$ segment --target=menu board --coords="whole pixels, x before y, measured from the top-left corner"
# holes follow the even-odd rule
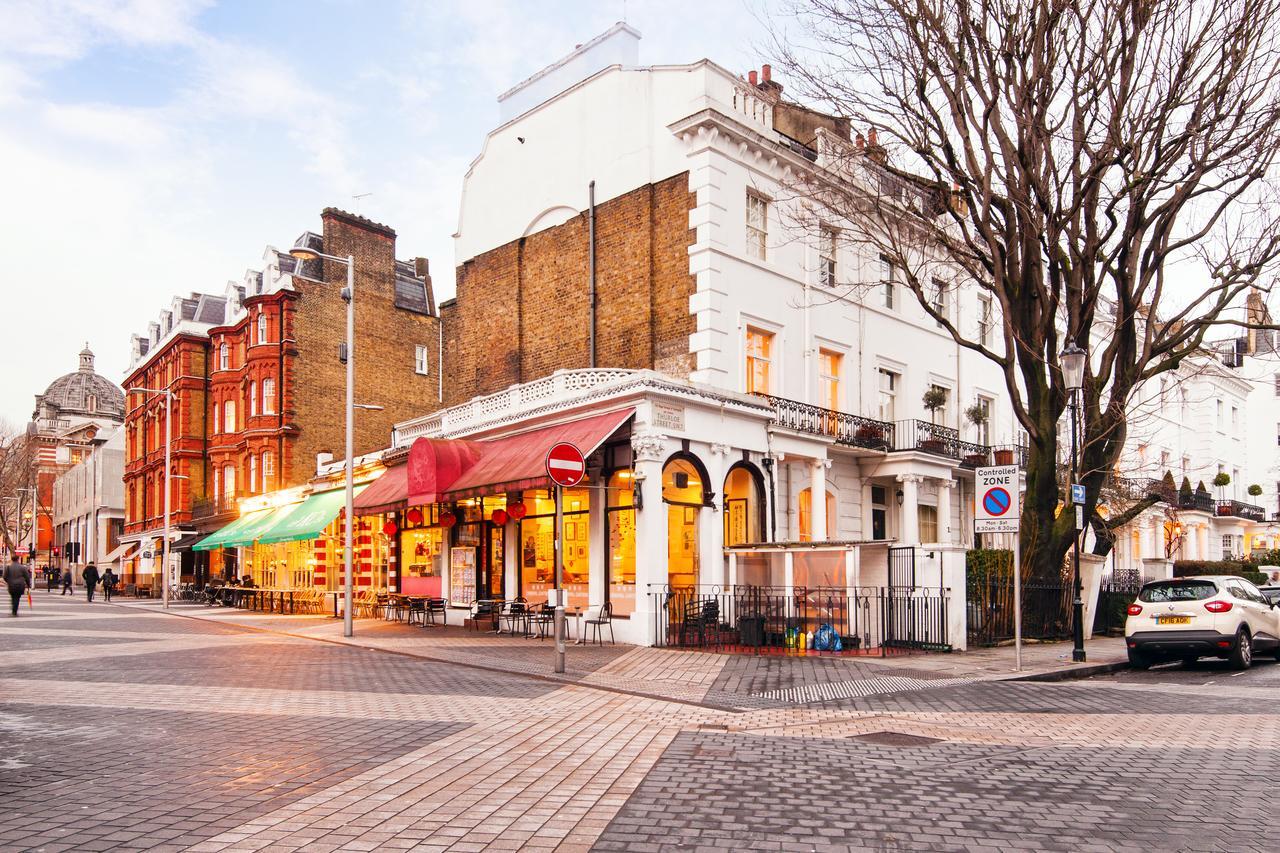
[[[470,606],[475,599],[476,585],[476,549],[471,547],[455,547],[450,550],[450,604],[454,606]]]

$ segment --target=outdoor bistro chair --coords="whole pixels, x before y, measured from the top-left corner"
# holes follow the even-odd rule
[[[407,600],[407,624],[411,626],[417,622],[425,627],[426,621],[426,614],[425,599],[415,597]]]
[[[501,601],[486,599],[479,599],[471,602],[470,627],[475,630],[480,630],[481,620],[487,620],[496,628],[498,621],[498,617],[502,603]]]
[[[702,619],[702,602],[697,599],[690,599],[684,603],[678,633],[677,645],[693,645],[689,641],[691,637],[696,636],[698,641],[696,645],[704,645],[706,637]]]
[[[526,599],[518,597],[507,604],[500,615],[500,620],[506,623],[510,633],[515,634],[518,625],[521,629],[522,634],[529,637],[529,621],[530,613]]]
[[[442,624],[447,626],[447,610],[445,598],[435,598],[426,598],[424,607],[426,620],[424,623],[424,628],[427,624],[436,625],[435,616],[439,613]]]
[[[538,638],[542,639],[549,635],[554,624],[555,609],[553,605],[544,602],[530,614],[529,621],[530,634],[534,633],[533,629],[536,625]]]
[[[611,644],[615,644],[614,636],[612,628],[612,602],[605,602],[599,609],[595,617],[590,617],[585,620],[585,626],[593,631],[597,644],[602,645],[602,626],[609,626]],[[585,636],[581,639],[586,640]]]

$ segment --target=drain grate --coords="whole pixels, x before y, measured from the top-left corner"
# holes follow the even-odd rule
[[[851,736],[847,739],[857,740],[878,745],[900,747],[923,746],[943,742],[941,738],[936,738],[889,731],[881,731]]]

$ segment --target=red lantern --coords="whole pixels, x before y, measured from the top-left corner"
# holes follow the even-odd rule
[[[495,509],[491,515],[491,519],[494,524],[501,526],[506,524],[508,520],[508,513],[500,507],[499,509]]]
[[[525,517],[527,513],[527,509],[523,502],[517,502],[508,506],[507,511],[511,518],[519,520]]]
[[[408,510],[406,514],[406,519],[410,524],[417,525],[421,524],[423,521],[423,516],[422,512],[419,508],[415,507]]]
[[[449,511],[443,511],[439,517],[439,523],[442,527],[451,528],[457,522],[457,518],[455,514]]]
[[[388,536],[395,536],[398,531],[398,527],[395,521],[389,520],[384,523],[382,530],[383,533]]]

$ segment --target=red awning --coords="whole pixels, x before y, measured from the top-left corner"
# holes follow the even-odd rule
[[[379,478],[372,483],[353,500],[353,508],[357,515],[374,515],[404,509],[407,503],[408,489],[407,464],[399,464],[385,470]]]
[[[407,487],[408,503],[412,505],[429,504],[443,500],[444,491],[481,458],[483,442],[463,440],[424,438],[417,438],[411,446],[407,466]]]
[[[462,498],[551,486],[551,482],[546,474],[545,458],[552,445],[562,441],[575,444],[585,457],[592,453],[634,414],[634,408],[628,408],[502,438],[471,443],[481,448],[481,456],[477,462],[464,470],[447,489],[448,498]]]

